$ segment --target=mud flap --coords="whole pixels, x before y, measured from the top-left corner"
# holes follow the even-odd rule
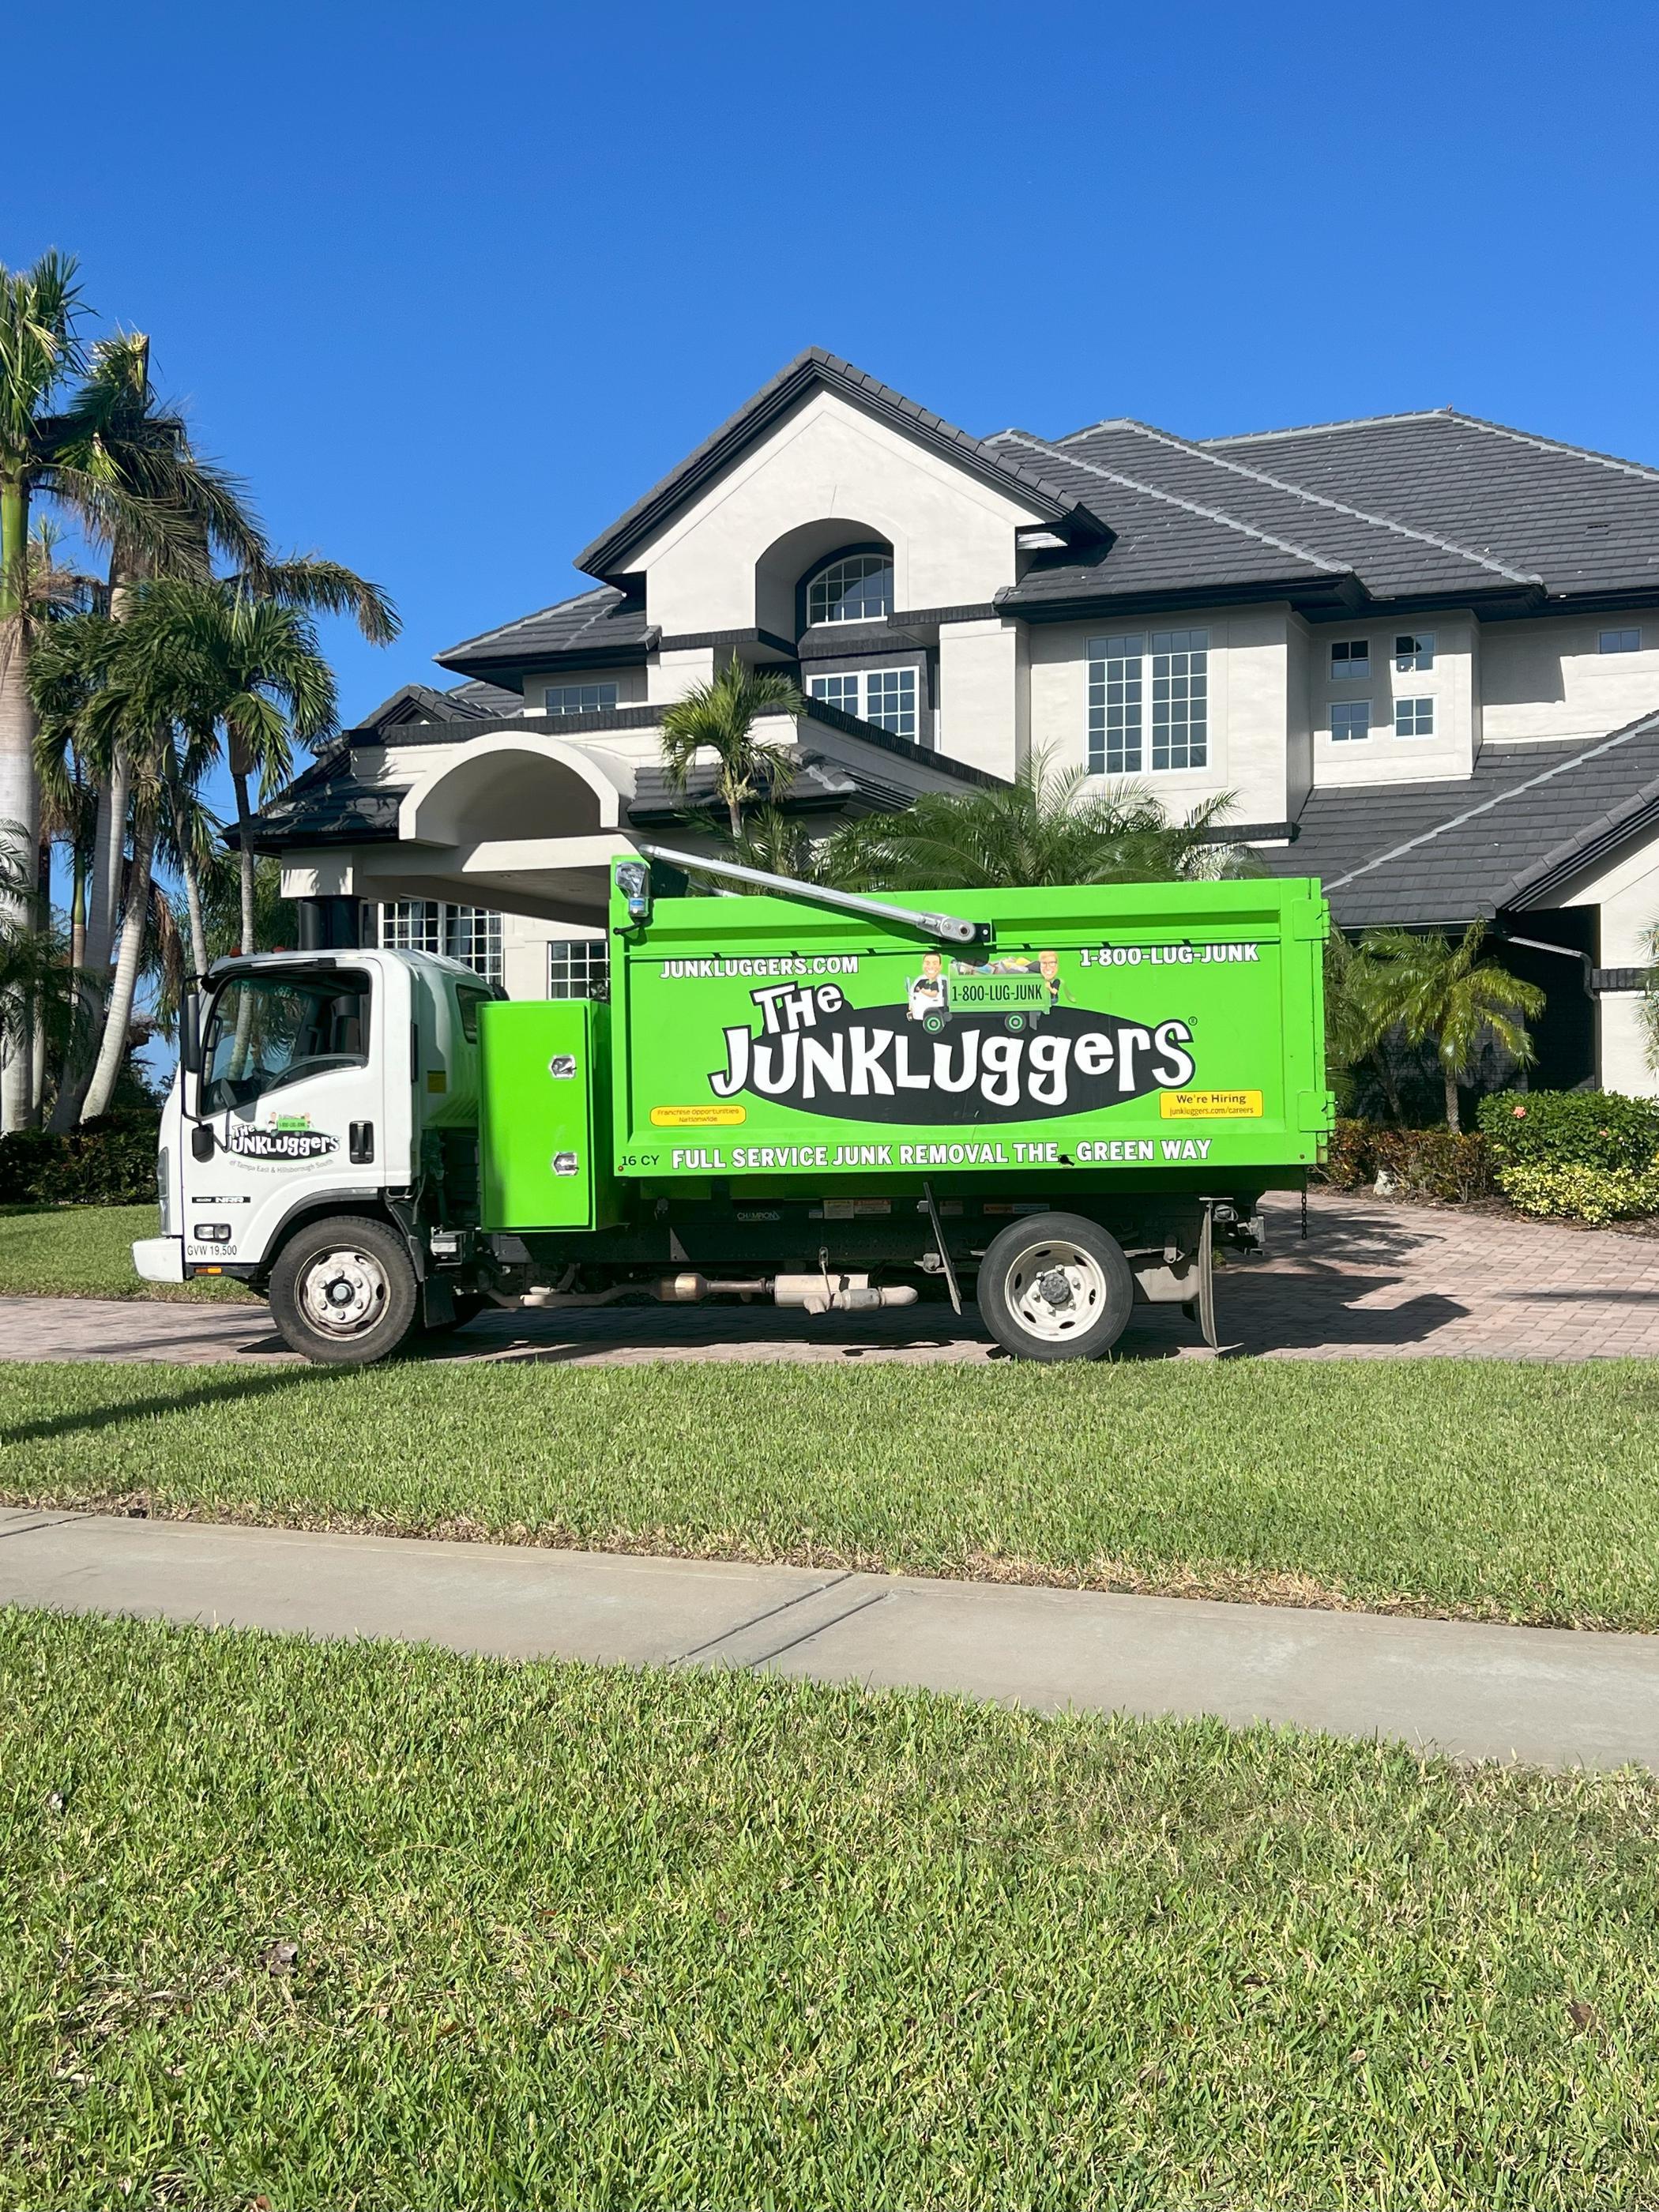
[[[453,1287],[447,1279],[438,1276],[428,1276],[421,1285],[423,1324],[428,1329],[447,1327],[456,1320],[457,1311]]]
[[[1218,1349],[1214,1284],[1213,1209],[1207,1203],[1203,1206],[1198,1253],[1198,1287],[1196,1299],[1197,1316],[1205,1344],[1212,1350]]]
[[[931,1182],[924,1182],[923,1189],[931,1228],[937,1244],[948,1292],[955,1314],[960,1317],[963,1310],[958,1281],[948,1248]]]

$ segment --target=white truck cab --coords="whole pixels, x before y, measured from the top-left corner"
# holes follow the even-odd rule
[[[179,1281],[199,1273],[238,1277],[269,1290],[279,1327],[361,1336],[365,1318],[408,1285],[402,1261],[388,1268],[376,1247],[388,1237],[415,1258],[416,1297],[427,1296],[428,1322],[452,1319],[453,1289],[426,1267],[435,1228],[441,1243],[447,1186],[465,1200],[453,1210],[476,1219],[479,1004],[500,994],[461,963],[423,954],[357,950],[268,955],[216,963],[201,1000],[189,1001],[178,1073],[164,1111],[158,1170],[161,1235],[134,1244],[134,1266],[146,1279]]]

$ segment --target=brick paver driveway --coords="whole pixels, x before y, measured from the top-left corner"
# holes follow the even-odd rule
[[[1310,1238],[1300,1241],[1297,1200],[1271,1200],[1268,1259],[1226,1270],[1218,1285],[1224,1353],[1303,1358],[1476,1356],[1555,1360],[1659,1354],[1659,1241],[1321,1193],[1309,1200]],[[998,1357],[971,1306],[960,1322],[941,1304],[905,1312],[822,1319],[759,1309],[619,1307],[574,1313],[494,1313],[434,1347],[428,1357],[609,1364],[664,1358],[977,1360]],[[0,1297],[0,1358],[201,1362],[289,1358],[263,1309],[72,1299]],[[1209,1358],[1180,1310],[1139,1308],[1120,1347],[1126,1358]]]

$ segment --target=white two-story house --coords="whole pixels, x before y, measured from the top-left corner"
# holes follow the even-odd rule
[[[810,711],[765,732],[795,747],[799,767],[782,803],[811,831],[934,791],[1010,778],[1034,750],[1099,777],[1140,781],[1175,814],[1220,792],[1232,795],[1228,832],[1276,870],[1320,876],[1345,927],[1453,927],[1480,915],[1505,940],[1505,962],[1547,987],[1539,1079],[1651,1091],[1636,1014],[1645,930],[1659,919],[1659,471],[1443,410],[1201,441],[1116,418],[1048,439],[1014,428],[972,438],[838,358],[803,354],[577,556],[591,589],[439,653],[456,688],[405,687],[267,806],[258,826],[315,944],[420,943],[459,951],[520,995],[575,994],[600,986],[606,860],[634,837],[684,839],[689,806],[660,773],[657,729],[664,706],[735,656],[797,674]]]

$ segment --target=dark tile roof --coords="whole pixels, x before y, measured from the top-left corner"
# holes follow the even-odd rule
[[[575,566],[593,575],[613,576],[652,533],[749,445],[817,388],[829,389],[943,453],[945,457],[1018,497],[1040,518],[1091,539],[1108,534],[1090,501],[1041,465],[968,434],[838,356],[812,347],[797,356],[577,557]]]
[[[1163,488],[1084,455],[1040,446],[1024,433],[1001,432],[998,441],[1016,449],[1035,449],[1056,476],[1089,491],[1101,507],[1109,507],[1115,534],[1113,543],[1081,557],[1060,551],[1039,556],[1017,587],[1001,595],[999,605],[1014,611],[1074,599],[1169,595],[1200,583],[1206,587],[1284,586],[1291,592],[1328,596],[1350,580],[1346,564],[1185,492]]]
[[[1295,842],[1261,855],[1271,872],[1320,877],[1340,922],[1349,927],[1461,923],[1508,909],[1547,906],[1569,882],[1659,823],[1659,713],[1589,743],[1538,744],[1484,750],[1470,778],[1402,785],[1317,788],[1304,805]]]
[[[536,666],[552,661],[568,665],[628,665],[643,660],[656,633],[646,620],[643,601],[611,586],[601,586],[450,647],[434,656],[439,665],[459,673],[488,678],[491,671]]]
[[[376,736],[397,728],[452,721],[457,719],[522,714],[525,704],[521,694],[475,680],[444,690],[414,682],[404,685],[352,726],[351,735]]]
[[[1659,589],[1659,471],[1447,410],[1354,421],[1206,441],[1206,451],[1270,471],[1274,477],[1453,540],[1471,551],[1540,576],[1553,596]]]
[[[1474,551],[1442,534],[1366,510],[1350,489],[1310,491],[1251,454],[1205,447],[1138,422],[1107,422],[1066,439],[1059,451],[1135,477],[1152,487],[1209,505],[1355,572],[1375,599],[1474,591],[1487,594],[1498,584],[1536,585],[1538,577],[1491,555]]]
[[[914,794],[862,767],[811,751],[802,754],[793,781],[776,796],[781,811],[804,813],[832,812],[859,816],[903,809],[910,804]],[[630,821],[644,825],[682,820],[691,811],[712,808],[720,812],[713,770],[694,772],[683,793],[659,768],[645,768],[636,778],[636,795],[629,810]]]
[[[275,852],[302,845],[395,842],[399,805],[405,788],[368,784],[356,775],[350,743],[337,744],[264,805],[254,818],[252,842],[257,851]],[[234,848],[239,841],[234,823],[224,833],[226,842]]]

